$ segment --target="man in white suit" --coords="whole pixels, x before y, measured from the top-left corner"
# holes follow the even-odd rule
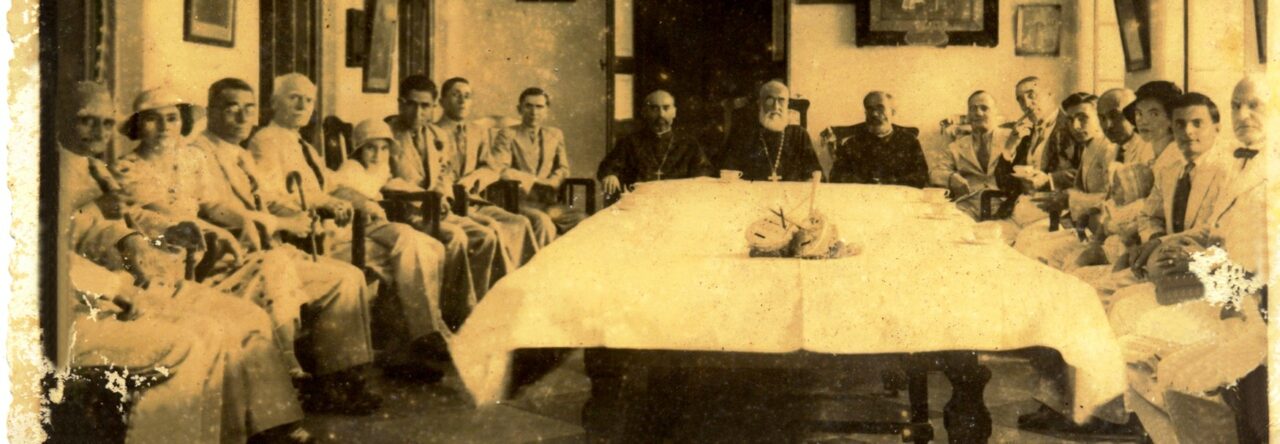
[[[314,318],[315,322],[310,323],[316,367],[316,376],[309,387],[349,384],[346,380],[357,377],[349,375],[373,360],[368,302],[372,297],[368,294],[363,272],[350,264],[331,257],[319,256],[314,259],[291,245],[281,242],[281,234],[288,233],[302,239],[308,234],[310,219],[306,214],[274,215],[266,211],[268,207],[281,204],[273,200],[290,197],[261,193],[257,184],[259,179],[252,154],[238,144],[246,140],[257,121],[257,97],[249,84],[240,79],[228,78],[214,83],[209,89],[207,130],[192,139],[191,147],[203,152],[209,161],[210,183],[215,186],[201,192],[220,195],[228,205],[238,205],[243,215],[256,221],[267,231],[247,238],[249,249],[268,249],[288,257],[290,266],[300,279],[306,303],[302,310]],[[314,407],[324,406],[347,411],[352,403],[345,398],[333,403],[308,403]],[[285,307],[282,300],[266,306],[274,316],[297,307]],[[280,322],[278,328],[296,329],[299,325]],[[293,338],[291,332],[284,337]]]
[[[455,162],[453,162],[453,176],[470,194],[474,195],[500,179],[498,171],[492,167],[490,162],[491,150],[487,129],[465,122],[470,115],[472,89],[468,80],[458,77],[447,79],[441,86],[441,98],[442,116],[436,123],[456,150]],[[502,257],[509,273],[532,258],[541,246],[537,239],[549,239],[549,233],[535,233],[528,218],[508,212],[496,205],[473,205],[468,210],[468,217],[496,231],[501,240]]]
[[[1207,97],[1197,93],[1188,93],[1176,102],[1172,121],[1175,139],[1184,157],[1180,162],[1169,162],[1156,171],[1153,188],[1146,200],[1138,223],[1140,240],[1143,242],[1132,263],[1135,273],[1140,276],[1145,273],[1146,261],[1161,244],[1161,237],[1205,226],[1211,217],[1214,203],[1220,191],[1223,180],[1223,166],[1214,149],[1220,115],[1217,106]]]
[[[523,197],[519,211],[532,221],[535,232],[566,232],[585,217],[578,211],[571,211],[557,201],[557,196],[564,181],[569,177],[570,167],[564,134],[559,128],[544,126],[551,107],[551,96],[540,88],[532,87],[524,90],[519,96],[517,110],[521,113],[522,123],[500,130],[495,137],[492,152],[493,166],[499,170],[502,178],[519,182]]]
[[[1157,362],[1130,373],[1131,389],[1126,399],[1158,442],[1255,442],[1236,436],[1237,430],[1266,439],[1265,363],[1266,355],[1265,298],[1265,289],[1242,292],[1234,305],[1219,306],[1202,299],[1158,302],[1154,285],[1144,284],[1123,289],[1127,297],[1118,301],[1110,319],[1130,362]],[[1179,235],[1170,235],[1155,256],[1159,266],[1169,270],[1186,270],[1192,253],[1214,245],[1226,250],[1229,261],[1251,275],[1256,285],[1266,284],[1268,275],[1265,171],[1267,154],[1265,137],[1266,109],[1270,95],[1265,81],[1252,77],[1242,80],[1234,90],[1232,101],[1233,128],[1241,147],[1220,154],[1226,169],[1224,183],[1208,221]],[[1247,418],[1245,426],[1237,428],[1225,403],[1244,403],[1263,411],[1260,417]],[[1220,398],[1217,390],[1238,383],[1240,388],[1223,390]],[[1175,128],[1183,124],[1176,119],[1184,114],[1175,113]],[[1174,131],[1182,141],[1187,131]]]
[[[967,100],[968,120],[971,130],[970,134],[961,137],[950,143],[945,150],[937,155],[930,173],[931,183],[937,186],[944,186],[950,190],[960,209],[975,219],[980,217],[979,194],[985,190],[997,190],[995,168],[1001,156],[1000,141],[1008,139],[1008,131],[998,128],[994,121],[998,113],[994,97],[986,91],[979,90],[971,94]]]
[[[1064,100],[1062,106],[1070,122],[1071,145],[1065,148],[1075,151],[1080,163],[1073,187],[1056,190],[1046,197],[1034,199],[1042,209],[1051,214],[1068,210],[1075,224],[1083,224],[1097,215],[1106,195],[1110,165],[1114,156],[1115,146],[1106,138],[1102,136],[1096,109],[1097,97],[1087,93],[1075,93]],[[1025,227],[1019,234],[1014,246],[1021,252],[1056,268],[1062,268],[1064,259],[1080,245],[1076,230],[1058,230],[1050,233],[1048,220]]]

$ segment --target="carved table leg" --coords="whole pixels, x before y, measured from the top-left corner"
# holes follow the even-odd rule
[[[990,370],[978,364],[976,352],[956,352],[945,356],[944,373],[951,383],[953,388],[952,396],[944,408],[944,423],[949,435],[949,441],[953,443],[986,443],[992,432],[991,415],[984,402],[983,393],[991,375]]]

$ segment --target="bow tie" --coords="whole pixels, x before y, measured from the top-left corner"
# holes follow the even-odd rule
[[[1237,148],[1234,152],[1234,157],[1244,159],[1251,159],[1257,155],[1259,151],[1255,149],[1245,148]]]

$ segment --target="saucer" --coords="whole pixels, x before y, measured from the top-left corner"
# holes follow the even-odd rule
[[[919,216],[921,218],[931,220],[949,220],[954,216],[951,214],[939,214],[927,213]]]

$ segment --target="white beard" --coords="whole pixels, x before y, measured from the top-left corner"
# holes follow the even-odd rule
[[[759,120],[762,126],[768,130],[774,132],[782,132],[786,127],[788,122],[784,115],[780,113],[772,111],[761,111],[759,115]]]

